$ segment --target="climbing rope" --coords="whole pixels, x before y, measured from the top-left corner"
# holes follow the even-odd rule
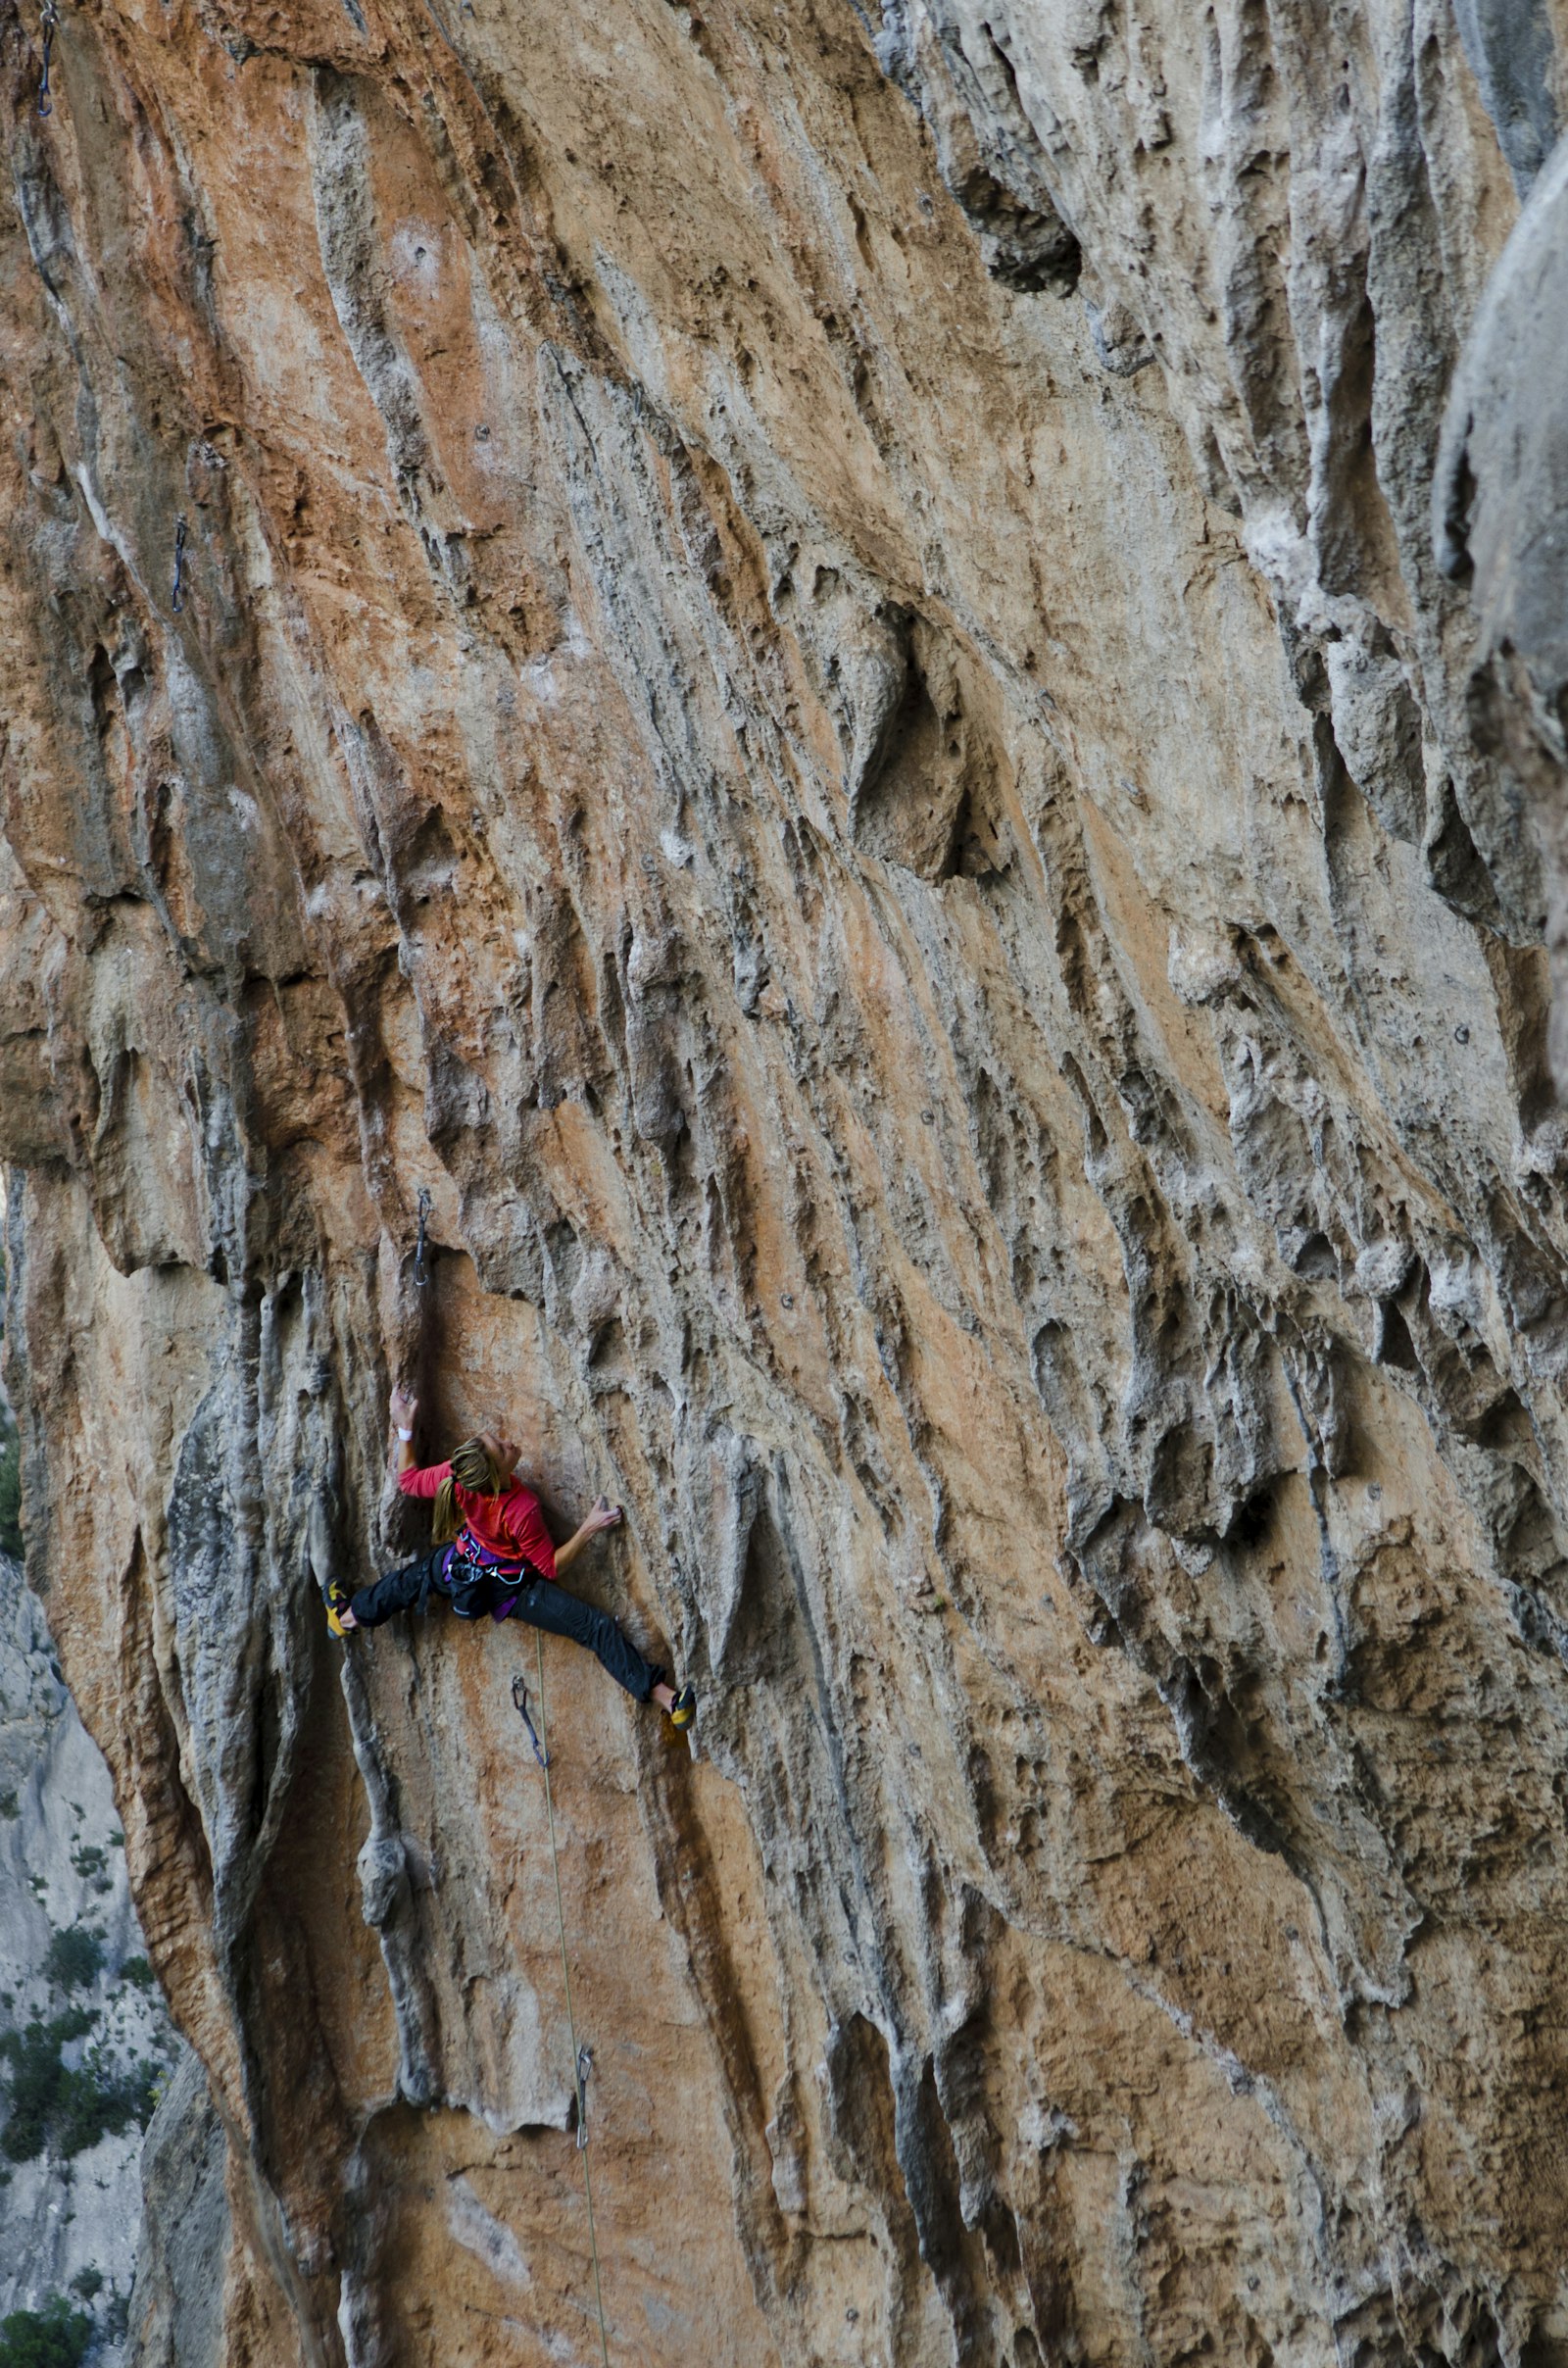
[[[568,1957],[547,1742],[542,1631],[536,1631],[539,1697],[539,1722],[543,1744],[536,1740],[536,1752],[544,1771],[566,2011],[574,2063],[574,2077],[578,2116],[577,2150],[581,2153],[588,2226],[604,2368],[610,2368],[608,2338],[594,2222],[588,2151],[586,2087],[592,2067],[591,2051],[577,2041],[572,2004]]]
[[[183,562],[187,536],[187,521],[182,514],[176,520],[174,551],[174,567],[172,598],[172,609],[174,614],[181,614],[183,607]]]
[[[422,1288],[428,1284],[429,1276],[425,1256],[426,1244],[426,1222],[432,1197],[427,1189],[420,1188],[417,1198],[417,1233],[414,1268],[414,1280],[416,1286]]]
[[[55,0],[45,0],[40,15],[40,29],[42,37],[42,70],[37,102],[37,114],[42,118],[48,118],[53,113],[53,104],[50,92],[50,76],[53,40],[59,22],[59,12]]]

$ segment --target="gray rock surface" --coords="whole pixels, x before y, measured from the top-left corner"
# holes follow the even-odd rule
[[[187,2050],[172,2074],[145,2137],[140,2165],[143,2199],[141,2239],[124,2353],[125,2368],[223,2368],[223,2272],[231,2245],[224,2182],[226,2144],[198,2059]]]
[[[100,2048],[107,2070],[151,2061],[164,2079],[178,2050],[160,1996],[124,1976],[126,1962],[147,1969],[125,1872],[122,1838],[104,1756],[84,1730],[61,1677],[42,1607],[14,1562],[0,1556],[0,2031],[18,2032],[77,2006],[94,2013],[94,2029],[66,2047],[70,2064]],[[79,2279],[97,2280],[91,2308],[101,2330],[122,2326],[137,2258],[142,2130],[134,2123],[66,2159],[55,2147],[20,2163],[0,2155],[0,2317],[15,2309],[41,2309],[55,2294],[77,2300]],[[68,1983],[50,1977],[50,1948],[62,1934],[91,1934],[101,1946],[102,1969],[90,1980]],[[109,2339],[94,2353],[104,2368],[118,2368],[122,2346]],[[9,2125],[0,2104],[0,2142]]]
[[[1568,825],[1562,787],[1568,765],[1568,140],[1564,138],[1542,173],[1489,284],[1454,375],[1434,486],[1434,534],[1444,571],[1467,588],[1478,627],[1467,696],[1474,730],[1505,770],[1521,810],[1530,813],[1547,862],[1547,932],[1555,993],[1549,1042],[1552,1076],[1560,1098],[1568,1092]]]

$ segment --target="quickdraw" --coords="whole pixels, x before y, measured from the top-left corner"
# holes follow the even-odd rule
[[[414,1280],[416,1286],[422,1288],[429,1283],[429,1274],[425,1257],[426,1243],[426,1222],[431,1201],[429,1190],[420,1187],[417,1198],[417,1231],[414,1268]]]
[[[587,2045],[580,2045],[577,2050],[575,2071],[577,2109],[577,2126],[576,2146],[578,2151],[586,2150],[589,2140],[587,2113],[587,2085],[593,2069],[592,2051]]]
[[[524,1682],[519,1673],[513,1678],[512,1695],[514,1705],[527,1731],[536,1759],[542,1770],[548,1770],[550,1763],[527,1707],[527,1694]]]
[[[60,20],[56,0],[45,0],[40,15],[40,27],[42,38],[42,69],[36,113],[42,118],[48,118],[53,113],[53,104],[50,92],[50,78],[53,38]]]
[[[176,520],[174,551],[174,567],[172,598],[172,609],[174,614],[180,614],[183,609],[183,560],[187,537],[187,521],[182,514]]]

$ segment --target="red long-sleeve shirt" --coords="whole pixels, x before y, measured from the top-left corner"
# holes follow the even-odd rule
[[[500,1495],[477,1495],[454,1483],[455,1500],[470,1532],[486,1553],[506,1560],[525,1559],[540,1575],[553,1580],[556,1575],[555,1552],[536,1494],[514,1476]],[[397,1476],[401,1492],[416,1499],[433,1499],[442,1483],[450,1476],[450,1461],[427,1467],[411,1466]]]

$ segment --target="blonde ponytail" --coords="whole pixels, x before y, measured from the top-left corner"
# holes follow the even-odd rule
[[[457,1502],[457,1488],[475,1495],[500,1495],[506,1484],[488,1449],[480,1439],[472,1438],[463,1443],[452,1455],[450,1475],[440,1483],[433,1503],[431,1542],[438,1546],[455,1539],[464,1523]]]
[[[440,1483],[433,1504],[431,1538],[432,1544],[438,1546],[448,1543],[457,1536],[462,1521],[457,1507],[453,1479],[449,1476]]]

